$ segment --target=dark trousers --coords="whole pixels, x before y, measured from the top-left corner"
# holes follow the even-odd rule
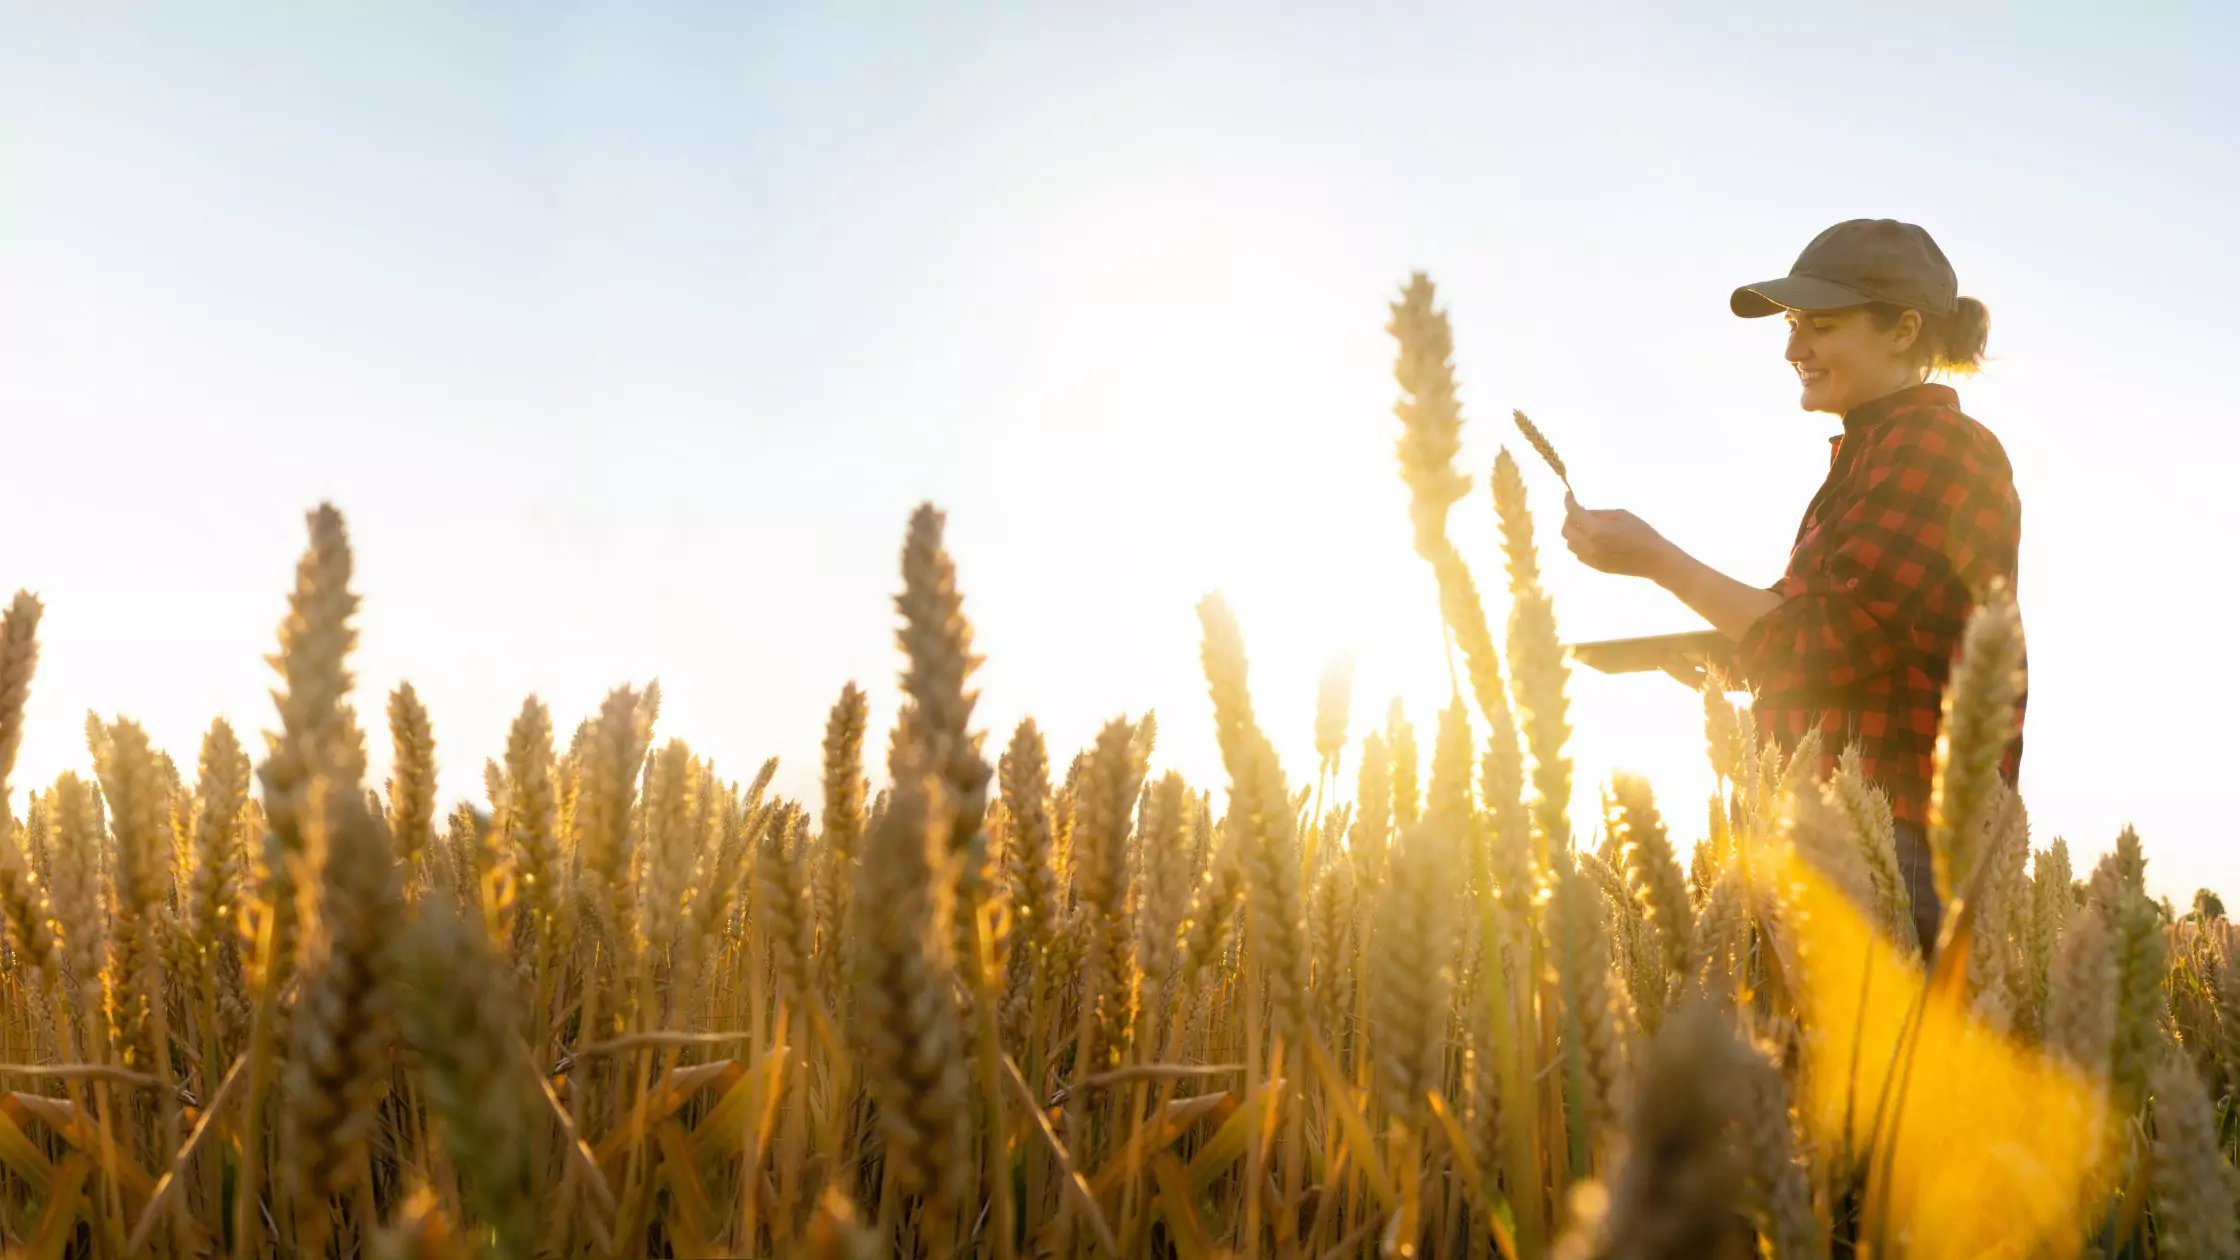
[[[1935,885],[1931,858],[1924,831],[1917,825],[1901,821],[1895,824],[1895,846],[1900,875],[1904,881],[1910,898],[1912,915],[1924,958],[1933,957],[1941,920],[1942,907]]]

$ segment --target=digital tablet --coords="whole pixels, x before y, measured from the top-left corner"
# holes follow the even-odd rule
[[[1732,668],[1732,641],[1716,630],[1690,632],[1569,644],[1570,653],[1581,663],[1606,674],[1618,674],[1663,670],[1675,664]]]

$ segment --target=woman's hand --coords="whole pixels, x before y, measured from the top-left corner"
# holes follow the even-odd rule
[[[1597,571],[1628,576],[1657,578],[1676,551],[1672,545],[1648,524],[1630,512],[1616,509],[1586,510],[1567,494],[1563,537],[1571,552],[1582,562]]]

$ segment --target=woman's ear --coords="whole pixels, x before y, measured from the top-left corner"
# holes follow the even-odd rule
[[[1918,342],[1922,328],[1922,318],[1919,311],[1909,308],[1900,312],[1899,317],[1889,330],[1894,350],[1901,355],[1909,354]]]

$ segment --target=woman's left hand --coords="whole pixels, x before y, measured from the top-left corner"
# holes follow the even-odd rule
[[[1604,573],[1654,578],[1672,553],[1672,545],[1653,528],[1629,511],[1616,509],[1592,510],[1582,507],[1567,494],[1563,537],[1571,552],[1585,565]]]

